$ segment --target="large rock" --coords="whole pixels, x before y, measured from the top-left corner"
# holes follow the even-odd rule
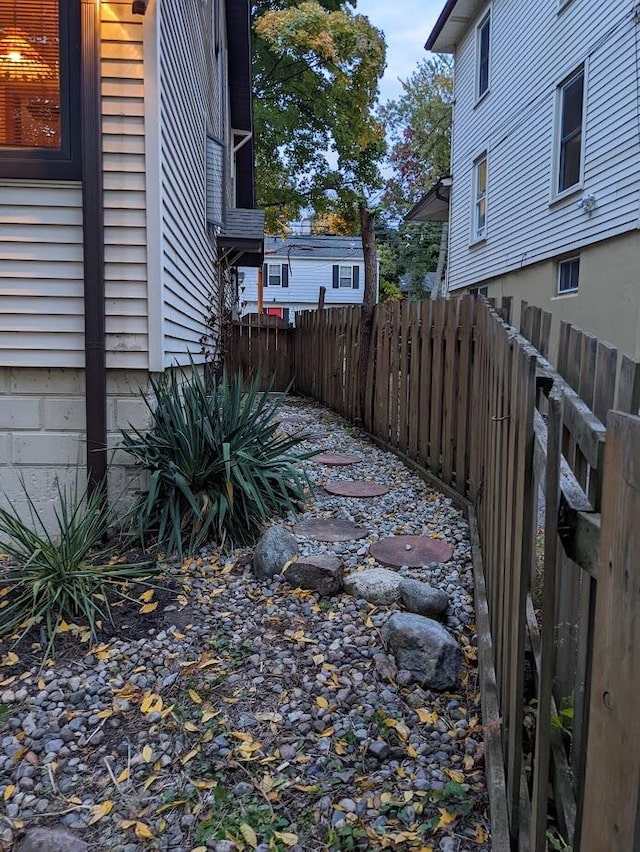
[[[28,831],[16,845],[16,852],[85,852],[89,849],[88,844],[79,838],[77,834],[63,829],[45,828],[35,828]]]
[[[428,688],[441,691],[453,688],[457,682],[462,660],[462,654],[457,642],[439,622],[416,614],[395,612],[387,620],[382,630],[382,636],[388,648],[393,652],[398,669],[404,669],[410,671],[415,681]]]
[[[396,602],[400,597],[400,587],[402,579],[400,575],[383,568],[375,567],[359,572],[354,572],[344,577],[344,588],[347,593],[357,598],[361,598],[376,604],[390,604]]]
[[[400,587],[401,600],[407,611],[431,618],[436,618],[443,614],[448,607],[449,599],[446,593],[418,580],[403,577]]]
[[[254,551],[252,567],[254,575],[259,579],[268,579],[281,571],[286,562],[292,559],[299,551],[296,540],[293,535],[278,524],[269,528],[261,537]]]
[[[343,571],[343,564],[336,556],[329,554],[316,555],[300,557],[297,561],[291,562],[284,573],[284,579],[292,586],[316,591],[322,596],[331,596],[339,593],[342,589]]]

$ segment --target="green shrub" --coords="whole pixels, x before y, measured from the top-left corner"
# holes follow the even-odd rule
[[[119,562],[117,548],[103,544],[114,524],[114,515],[104,505],[103,492],[99,489],[90,494],[80,488],[77,479],[75,485],[63,488],[57,481],[58,504],[55,508],[55,534],[50,533],[23,482],[22,486],[28,504],[30,518],[24,521],[15,505],[8,500],[8,508],[0,508],[0,535],[3,549],[10,557],[3,569],[2,584],[9,590],[2,600],[9,602],[0,612],[0,636],[8,635],[18,630],[25,632],[35,623],[44,623],[51,641],[61,619],[86,621],[91,633],[95,638],[97,620],[111,618],[109,601],[117,597],[126,597],[126,582],[146,579],[153,571],[152,563],[148,561],[132,565]]]
[[[266,520],[278,513],[294,508],[303,497],[304,479],[295,465],[308,455],[290,452],[305,436],[290,437],[279,435],[274,417],[282,399],[270,400],[268,394],[259,392],[259,379],[245,385],[239,374],[231,378],[225,373],[209,392],[194,365],[188,370],[172,371],[151,382],[151,393],[145,400],[152,415],[152,429],[145,433],[135,430],[123,434],[122,446],[149,475],[149,486],[134,506],[133,518],[141,539],[151,533],[159,546],[181,557],[185,551],[191,554],[211,537],[222,544],[247,544],[254,540]]]

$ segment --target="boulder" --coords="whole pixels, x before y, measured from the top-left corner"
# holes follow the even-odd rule
[[[254,575],[261,580],[268,579],[281,571],[286,562],[299,553],[297,542],[293,535],[279,525],[274,525],[263,534],[255,548],[252,565]]]
[[[403,578],[400,587],[401,602],[408,611],[431,618],[436,618],[442,615],[448,607],[449,599],[446,593],[418,580]]]
[[[401,575],[383,568],[375,567],[359,572],[354,572],[344,577],[344,588],[347,593],[357,598],[361,598],[375,604],[390,604],[396,602],[400,597]]]
[[[88,844],[79,838],[77,834],[63,829],[49,828],[33,828],[26,832],[16,846],[16,852],[85,852],[89,849]]]
[[[296,561],[290,563],[284,573],[284,579],[290,585],[318,592],[322,596],[331,596],[339,593],[342,589],[343,571],[343,564],[336,556],[329,554],[321,554],[301,557]]]
[[[462,653],[457,642],[439,622],[416,614],[395,612],[388,619],[382,629],[382,635],[386,645],[393,652],[397,668],[408,670],[417,683],[430,689],[441,691],[453,688],[457,682],[462,660]]]

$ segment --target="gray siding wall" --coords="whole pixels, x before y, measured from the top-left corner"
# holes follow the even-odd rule
[[[636,53],[637,26],[633,18],[633,3],[628,0],[573,0],[559,12],[557,0],[493,0],[490,93],[481,103],[475,105],[475,25],[470,28],[456,53],[455,98],[449,287],[454,289],[568,252],[638,227],[639,213],[638,177],[640,158]],[[586,113],[583,188],[576,194],[552,204],[556,86],[584,61],[586,65]],[[487,241],[471,247],[472,164],[482,151],[488,151]],[[590,215],[575,204],[585,194],[594,194],[597,207]]]
[[[161,274],[163,293],[164,366],[188,362],[190,353],[196,360],[200,359],[200,339],[206,332],[208,300],[214,292],[215,241],[208,233],[206,222],[206,137],[208,131],[219,137],[223,132],[219,99],[217,92],[218,69],[211,48],[212,7],[210,2],[165,0],[159,7],[160,126],[161,140],[160,177],[162,188],[161,230],[162,238]],[[184,45],[190,45],[190,51],[184,51]]]

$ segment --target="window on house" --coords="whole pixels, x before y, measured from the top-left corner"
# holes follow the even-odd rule
[[[2,0],[0,7],[0,176],[74,179],[80,177],[79,146],[79,3],[75,0]]]
[[[336,289],[342,288],[359,289],[359,276],[360,270],[358,266],[344,265],[337,264],[333,266],[333,288]]]
[[[486,238],[486,217],[487,171],[487,155],[485,151],[474,163],[473,170],[473,211],[472,234],[472,241],[477,241]]]
[[[582,168],[583,132],[584,78],[584,67],[582,67],[558,87],[558,138],[557,142],[558,164],[557,192],[561,193],[580,183]]]
[[[206,200],[207,222],[219,226],[223,225],[224,205],[224,165],[225,161],[223,144],[213,137],[208,135],[206,142]]]
[[[273,287],[288,287],[289,271],[287,264],[264,264],[263,279],[264,286]]]
[[[476,99],[480,99],[489,89],[490,42],[491,20],[490,12],[487,12],[478,26],[476,32],[477,58],[477,74]]]
[[[474,287],[470,288],[470,294],[476,296],[481,296],[488,297],[488,286],[484,285],[482,286]]]
[[[558,263],[558,273],[557,290],[558,294],[562,294],[577,291],[579,286],[580,257],[576,256],[565,260]]]

